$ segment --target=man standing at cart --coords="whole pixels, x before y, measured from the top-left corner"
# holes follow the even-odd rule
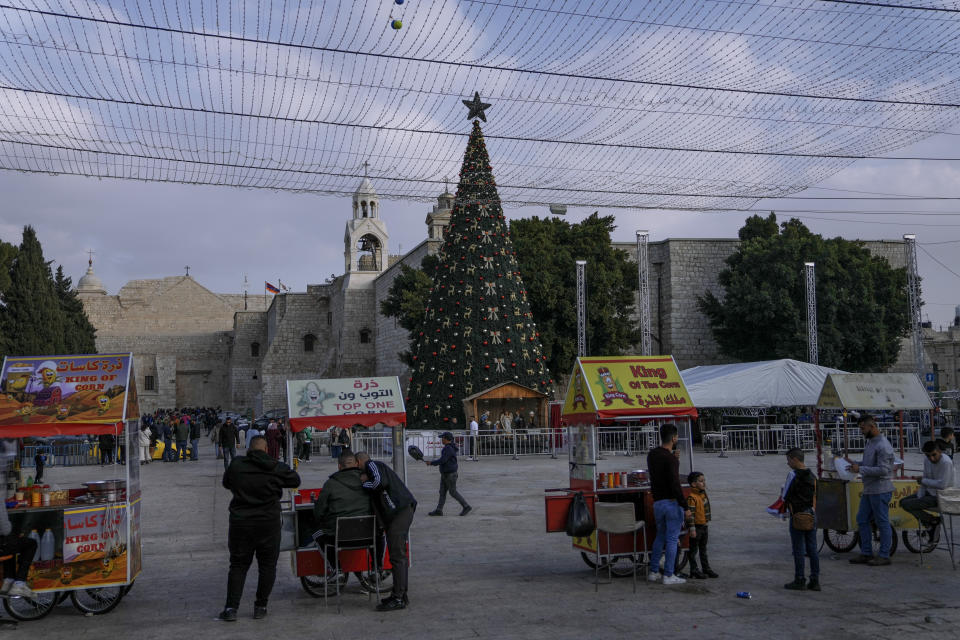
[[[388,611],[406,608],[409,603],[407,594],[408,576],[407,540],[417,503],[413,495],[393,469],[384,463],[371,460],[367,452],[357,452],[356,459],[363,472],[363,489],[373,493],[373,507],[386,529],[387,545],[393,570],[393,585],[390,597],[383,600],[376,608],[380,611]]]
[[[894,450],[889,441],[880,433],[875,420],[872,415],[864,414],[859,417],[858,425],[865,440],[862,462],[857,463],[845,458],[850,463],[850,470],[862,476],[863,489],[857,516],[861,555],[848,561],[853,564],[866,564],[872,566],[883,566],[890,565],[890,551],[892,540],[892,531],[889,519],[889,503],[892,497],[894,488],[892,481],[894,465]],[[879,533],[880,545],[877,557],[873,555],[871,522],[875,525]]]
[[[647,460],[656,526],[656,535],[653,545],[648,580],[652,582],[661,581],[659,559],[664,556],[662,583],[666,585],[684,584],[686,580],[674,574],[680,532],[685,520],[691,513],[686,504],[679,478],[679,461],[673,452],[678,440],[678,430],[675,424],[667,423],[660,426],[660,446],[650,451]]]
[[[223,476],[222,484],[234,494],[228,509],[230,513],[228,539],[230,558],[225,609],[219,614],[219,620],[235,622],[247,572],[255,555],[258,563],[258,580],[253,618],[262,620],[267,614],[268,600],[274,584],[281,539],[281,511],[280,502],[284,488],[297,488],[300,484],[300,476],[285,464],[275,460],[266,453],[267,445],[265,438],[258,436],[252,440],[247,455],[234,459]]]
[[[4,578],[0,587],[0,595],[11,597],[32,597],[33,593],[26,583],[29,570],[37,550],[37,545],[36,541],[26,536],[21,536],[13,533],[11,524],[8,517],[4,500],[0,500],[0,556],[11,556],[11,558],[3,563],[3,574]],[[0,443],[0,476],[5,478],[8,460],[15,457],[15,451]]]

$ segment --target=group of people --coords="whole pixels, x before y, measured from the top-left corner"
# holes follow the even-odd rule
[[[250,441],[246,455],[232,459],[225,470],[222,485],[234,494],[229,507],[230,514],[228,540],[230,556],[225,607],[218,616],[221,621],[236,621],[246,575],[255,557],[259,566],[253,617],[260,620],[267,615],[267,606],[275,579],[280,544],[281,516],[280,502],[285,488],[297,488],[300,484],[300,476],[287,465],[269,454],[267,437],[256,435]],[[314,537],[323,550],[328,551],[335,541],[338,517],[374,516],[380,532],[375,541],[377,566],[382,568],[384,547],[389,554],[393,579],[391,594],[376,605],[378,611],[400,610],[409,606],[407,541],[417,504],[414,495],[389,465],[371,459],[367,452],[342,450],[337,460],[338,470],[328,478],[313,506],[313,516],[319,528]],[[441,483],[437,508],[428,515],[441,516],[448,492],[461,506],[461,517],[473,510],[457,491],[458,450],[451,432],[444,432],[441,437],[443,448],[439,459],[423,461],[428,465],[440,467]],[[230,441],[232,426],[221,432]]]
[[[147,464],[153,460],[152,453],[162,442],[163,447],[161,457],[162,462],[176,462],[197,461],[199,457],[199,444],[202,433],[209,434],[218,422],[218,410],[210,407],[199,408],[159,409],[153,413],[141,416],[139,439],[138,443],[141,448],[140,464]]]
[[[650,451],[647,457],[657,534],[652,547],[648,580],[668,585],[685,583],[685,578],[675,574],[679,538],[686,523],[690,540],[691,577],[700,579],[718,577],[709,564],[707,553],[708,527],[711,513],[704,474],[694,471],[687,478],[690,488],[689,496],[684,496],[679,478],[679,461],[674,453],[679,434],[675,425],[666,423],[660,427],[660,446]],[[862,414],[857,422],[866,443],[860,462],[845,458],[852,472],[861,474],[863,490],[856,519],[859,535],[860,553],[849,563],[876,567],[889,565],[892,530],[889,517],[889,506],[893,496],[894,450],[890,442],[880,432],[874,417]],[[821,591],[820,569],[816,536],[816,507],[817,477],[805,464],[803,451],[794,447],[785,454],[790,473],[782,494],[794,561],[794,579],[783,586],[787,589]],[[941,523],[936,513],[938,492],[954,486],[954,473],[951,455],[956,449],[954,430],[944,426],[938,440],[925,442],[921,450],[925,457],[923,474],[915,477],[917,492],[901,499],[900,506],[917,519],[921,527],[927,529],[928,539],[933,539],[933,529]],[[873,549],[873,526],[879,533],[879,548]],[[662,571],[660,567],[661,556],[665,560]]]

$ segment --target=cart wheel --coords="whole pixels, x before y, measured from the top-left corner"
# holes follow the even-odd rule
[[[586,552],[581,552],[581,557],[585,564],[592,569],[596,568],[596,563],[593,555]]]
[[[890,556],[894,555],[898,545],[898,538],[896,529],[891,524],[891,546],[889,552]],[[879,549],[880,544],[879,531],[875,526],[872,529],[872,543],[874,549]]]
[[[379,572],[380,590],[383,591],[392,587],[392,570],[380,569]],[[370,570],[363,573],[364,578],[370,585],[374,585],[376,582],[376,576],[374,571]]]
[[[97,615],[106,613],[114,609],[119,603],[126,592],[126,585],[108,587],[84,589],[72,591],[70,595],[73,604],[80,612]]]
[[[824,541],[829,548],[835,552],[840,553],[845,553],[851,551],[857,544],[859,540],[858,532],[854,531],[824,529],[823,532]]]
[[[134,584],[134,580],[132,582],[125,586],[123,592],[123,596],[127,595],[132,588]]]
[[[682,571],[683,568],[688,564],[689,558],[689,550],[683,549],[678,549],[674,573],[676,574]]]
[[[35,594],[33,598],[15,597],[7,597],[3,599],[4,609],[15,619],[21,621],[30,621],[39,619],[49,614],[60,601],[61,592],[43,592]]]
[[[933,529],[933,535],[930,534],[930,530],[926,528],[916,529],[906,529],[901,532],[902,540],[906,548],[913,553],[930,553],[936,549],[939,543],[940,537],[940,528],[938,526]]]
[[[307,593],[313,597],[320,598],[325,595],[332,595],[336,593],[336,588],[334,578],[322,575],[312,575],[310,576],[303,576],[300,578],[302,587]],[[335,580],[339,581],[339,586],[341,590],[346,583],[349,575],[340,573]]]

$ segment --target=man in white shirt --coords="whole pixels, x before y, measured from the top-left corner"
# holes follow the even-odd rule
[[[924,527],[933,529],[939,522],[937,517],[930,514],[928,510],[936,510],[938,505],[937,496],[938,491],[953,486],[953,466],[951,458],[943,453],[936,442],[929,441],[923,444],[922,450],[925,456],[923,476],[915,478],[919,486],[917,493],[902,499],[900,505],[904,510],[912,514],[920,523]]]
[[[475,417],[472,417],[469,424],[470,436],[470,456],[473,461],[478,461],[478,451],[477,449],[478,443],[479,425]]]

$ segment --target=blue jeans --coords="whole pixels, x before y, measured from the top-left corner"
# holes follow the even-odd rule
[[[877,526],[880,540],[880,548],[878,554],[879,558],[889,558],[891,545],[892,532],[889,520],[889,503],[892,497],[892,492],[876,494],[862,494],[857,516],[857,521],[859,532],[861,555],[873,556],[871,521]]]
[[[199,438],[195,439],[190,440],[191,460],[198,460],[198,452]]]
[[[166,461],[170,461],[174,460],[174,453],[172,449],[172,439],[165,437],[164,440],[164,450],[163,459]]]
[[[810,564],[810,580],[819,580],[819,562],[816,525],[811,531],[800,531],[793,528],[792,518],[789,522],[789,530],[795,566],[795,578],[804,579],[805,562],[804,557],[808,557]]]
[[[664,499],[653,502],[656,525],[656,535],[651,553],[650,570],[653,574],[658,572],[661,555],[664,555],[664,576],[672,576],[676,565],[679,534],[684,522],[684,509],[673,499]]]
[[[223,446],[223,456],[224,468],[225,470],[229,467],[230,463],[236,456],[236,450],[235,446]]]

